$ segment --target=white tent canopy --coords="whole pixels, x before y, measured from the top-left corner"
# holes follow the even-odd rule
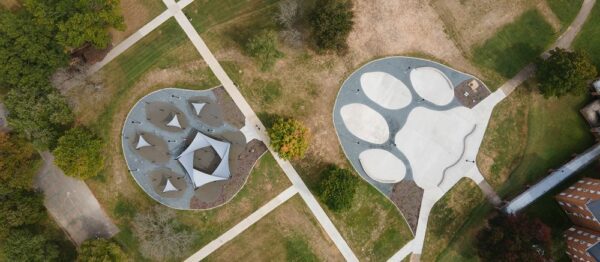
[[[142,135],[139,135],[138,144],[137,142],[136,149],[139,149],[144,147],[151,146],[153,146],[148,142],[146,141]]]
[[[173,127],[182,128],[180,124],[180,122],[177,114],[174,114],[173,118],[166,124],[166,126]]]
[[[196,188],[215,181],[226,180],[230,177],[229,162],[228,164],[229,157],[230,143],[219,141],[209,137],[198,131],[191,143],[177,158],[179,162],[183,167],[192,180]],[[193,168],[194,153],[195,151],[208,146],[212,147],[217,153],[221,160],[218,166],[212,174],[207,174]]]
[[[198,115],[199,115],[202,110],[206,104],[207,103],[192,103],[192,107],[193,106],[197,116]]]
[[[169,192],[178,191],[178,189],[174,187],[174,186],[168,178],[164,189],[163,188],[163,192]]]

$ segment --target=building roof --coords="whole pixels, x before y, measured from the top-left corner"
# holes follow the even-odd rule
[[[591,247],[587,249],[588,254],[593,257],[596,261],[600,261],[600,242],[598,242],[592,246]]]
[[[137,142],[136,149],[139,149],[144,147],[151,146],[152,146],[151,144],[144,139],[143,135],[139,135],[138,144]]]
[[[196,115],[199,115],[202,110],[206,104],[207,103],[192,103],[192,105],[194,108]]]
[[[173,118],[166,124],[166,126],[173,127],[182,128],[177,114],[174,114]]]
[[[597,200],[592,200],[587,203],[586,205],[588,209],[593,215],[596,220],[600,221],[600,199],[595,199]]]
[[[225,180],[230,177],[229,162],[229,157],[230,143],[217,140],[207,136],[200,132],[197,132],[190,145],[176,158],[183,167],[192,180],[196,188],[215,181]],[[194,152],[197,150],[208,146],[212,147],[220,158],[221,160],[219,164],[213,173],[214,174],[207,174],[193,168]]]
[[[167,180],[164,190],[163,188],[163,192],[169,192],[178,191],[178,189],[171,183],[170,179],[167,179]]]

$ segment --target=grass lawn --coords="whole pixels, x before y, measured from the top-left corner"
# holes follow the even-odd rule
[[[515,105],[516,101],[526,101],[525,108],[517,110],[526,113],[526,139],[518,139],[518,132],[510,139],[503,139],[504,135],[498,133],[505,132],[509,128],[517,128],[522,118],[511,118],[512,111],[505,114],[494,112],[489,128],[486,134],[490,139],[486,138],[480,152],[489,156],[499,155],[512,150],[522,150],[522,152],[514,152],[510,161],[502,160],[505,165],[496,167],[498,174],[510,174],[506,177],[492,177],[493,185],[502,198],[509,198],[524,190],[527,184],[532,184],[547,175],[547,170],[558,167],[570,160],[572,154],[582,152],[594,143],[586,124],[579,114],[579,110],[589,99],[587,95],[563,97],[559,99],[552,99],[546,100],[533,89],[534,83],[530,81],[521,86],[504,103]],[[485,223],[487,218],[493,212],[493,208],[488,204],[484,202],[474,209],[454,236],[449,246],[437,257],[437,261],[468,261],[477,260],[476,251],[473,247],[476,233]],[[530,206],[526,211],[536,215],[541,214],[540,218],[550,220],[553,211],[548,207],[552,194],[548,194],[539,201]],[[505,105],[500,105],[495,111],[506,109]],[[555,257],[559,258],[563,255],[558,252]],[[525,147],[520,147],[518,143],[525,143]],[[488,179],[491,174],[483,172]],[[512,120],[517,123],[506,123]],[[558,228],[559,233],[563,228]]]
[[[561,23],[561,27],[564,29],[569,26],[574,19],[577,15],[582,5],[583,0],[547,0],[548,4],[552,10],[555,15],[557,16]]]
[[[583,170],[578,174],[567,180],[556,188],[537,200],[523,211],[532,217],[536,217],[540,219],[546,224],[552,228],[552,239],[553,257],[555,261],[569,261],[569,259],[565,252],[566,248],[563,236],[563,232],[573,225],[564,212],[560,207],[554,198],[554,196],[570,186],[581,178],[586,177],[600,178],[600,169],[599,162],[597,162]]]
[[[482,45],[475,48],[472,55],[472,59],[474,63],[484,68],[493,70],[503,77],[510,78],[520,71],[522,68],[531,62],[543,52],[551,43],[554,39],[556,35],[552,27],[546,21],[542,15],[536,10],[532,10],[526,12],[514,22],[504,27],[497,32],[495,36],[489,39]]]
[[[212,27],[219,24],[228,23],[232,22],[232,20],[243,18],[243,17],[252,13],[258,13],[265,9],[274,7],[280,0],[199,0],[192,3],[184,9],[184,12],[199,33],[203,33],[207,31]]]
[[[587,52],[590,56],[592,60],[599,69],[600,67],[600,4],[597,3],[593,8],[592,12],[588,18],[588,20],[583,27],[581,31],[577,37],[574,43],[574,48],[577,50],[581,50]]]
[[[430,214],[423,252],[421,257],[423,261],[434,261],[439,258],[440,253],[453,241],[456,234],[474,209],[483,202],[485,201],[484,195],[475,183],[469,179],[463,178],[441,199],[434,206]]]
[[[229,229],[291,185],[288,179],[279,168],[273,157],[269,154],[265,154],[257,163],[242,190],[228,203],[215,209],[204,211],[177,211],[178,220],[186,229],[192,231],[196,238],[186,254],[182,254],[182,258],[190,255]],[[131,229],[130,222],[138,212],[142,212],[160,204],[151,199],[139,189],[137,194],[125,192],[116,192],[119,196],[108,199],[100,199],[101,204],[106,208],[109,215],[115,219],[121,231],[115,238],[124,248],[130,258],[143,259],[137,250],[138,246],[137,240]],[[107,183],[89,183],[94,192],[97,187],[123,188],[122,185],[115,186],[110,179]],[[123,182],[137,187],[132,177]]]
[[[296,195],[260,220],[245,231],[207,257],[206,261],[343,261],[343,258],[333,243],[322,229],[300,196]]]

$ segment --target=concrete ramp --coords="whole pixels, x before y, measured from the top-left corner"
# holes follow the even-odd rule
[[[44,193],[44,204],[51,216],[57,223],[69,236],[74,243],[78,246],[85,240],[98,237],[109,238],[120,232],[118,228],[106,214],[93,194],[88,187],[83,181],[66,176],[53,162],[54,158],[48,151],[41,154],[45,164],[36,177],[35,186]]]

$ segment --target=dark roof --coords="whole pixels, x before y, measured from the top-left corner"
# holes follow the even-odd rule
[[[587,249],[587,251],[596,261],[600,261],[600,242],[598,242],[592,246],[591,247]]]
[[[593,200],[588,202],[586,205],[588,209],[593,215],[596,220],[600,221],[600,199],[596,199],[598,200]]]

